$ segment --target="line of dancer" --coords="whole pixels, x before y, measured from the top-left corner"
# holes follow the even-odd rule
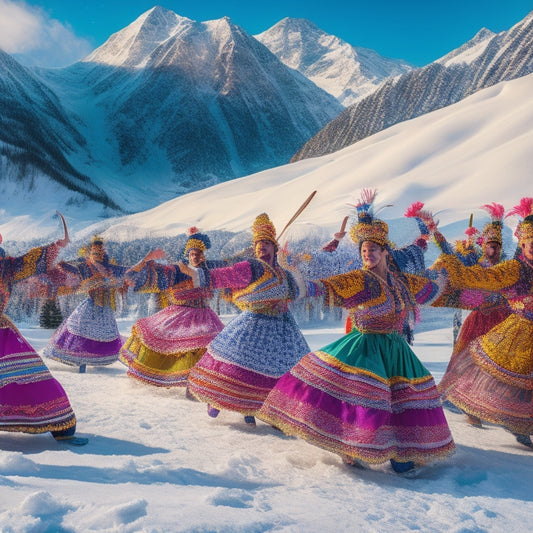
[[[42,355],[79,369],[108,365],[120,360],[127,368],[127,376],[149,386],[185,389],[187,397],[206,404],[207,415],[215,419],[222,410],[240,413],[248,426],[255,426],[258,419],[286,433],[339,455],[345,463],[360,468],[388,462],[397,474],[414,477],[422,466],[448,457],[456,449],[442,404],[452,404],[466,415],[468,423],[480,429],[489,422],[512,432],[519,443],[531,449],[533,372],[533,198],[525,198],[506,214],[502,204],[492,203],[480,207],[492,217],[481,232],[469,226],[466,241],[450,245],[439,230],[432,214],[417,200],[404,213],[417,222],[420,234],[411,245],[399,248],[390,241],[388,224],[376,215],[376,190],[363,188],[349,232],[345,230],[346,220],[327,246],[305,254],[307,259],[280,246],[275,226],[265,212],[253,221],[251,254],[217,261],[205,258],[211,244],[208,235],[191,227],[181,259],[171,264],[160,249],[153,250],[134,266],[117,265],[109,259],[102,237],[96,235],[80,259],[56,262],[59,251],[69,237],[16,258],[0,256],[3,301],[0,318],[1,347],[0,430],[31,432],[51,431],[56,438],[73,436],[76,422],[66,394],[38,356],[3,313],[13,283],[36,276],[62,291],[83,294],[87,297],[57,329]],[[447,370],[439,384],[411,349],[414,327],[420,319],[420,306],[445,307],[470,311],[455,342]],[[304,298],[346,310],[346,335],[319,350],[311,351],[290,310],[295,301]],[[157,294],[162,307],[157,313],[136,320],[128,339],[121,338],[113,311],[117,293],[128,291]],[[24,422],[25,407],[14,392],[22,383],[49,407],[54,424],[47,419]],[[511,215],[520,218],[515,234],[519,244],[513,257],[507,260],[502,253],[504,220]],[[237,307],[237,315],[225,325],[212,308],[215,292]],[[430,268],[426,268],[424,254],[431,239],[442,253]],[[339,245],[347,233],[354,244],[349,258]],[[50,398],[40,384],[44,379],[54,385],[56,397]],[[20,372],[20,358],[40,371]]]

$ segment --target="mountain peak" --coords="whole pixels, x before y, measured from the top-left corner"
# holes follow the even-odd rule
[[[182,28],[191,26],[194,22],[188,18],[180,16],[172,11],[160,6],[155,6],[141,15],[133,22],[125,28],[114,34],[101,46],[91,53],[83,62],[89,62],[102,63],[117,66],[139,67],[146,64],[149,55],[162,43],[179,32]]]
[[[494,38],[496,34],[487,28],[483,28],[478,31],[474,37],[458,48],[450,52],[435,62],[447,66],[454,64],[469,64],[476,60],[484,51],[489,42]]]
[[[281,27],[287,27],[297,29],[303,29],[307,30],[310,29],[324,33],[321,29],[308,19],[304,18],[285,17],[270,29]]]
[[[334,35],[329,34],[307,19],[286,17],[267,30],[254,36],[286,65],[298,71],[335,97],[345,106],[350,105],[375,89],[386,78],[400,74],[412,69],[405,61],[384,58],[372,50],[353,46]]]

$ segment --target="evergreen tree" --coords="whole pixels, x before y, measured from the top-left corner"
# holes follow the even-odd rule
[[[56,329],[61,323],[63,319],[61,311],[59,306],[55,299],[48,299],[44,304],[41,310],[39,321],[41,327],[47,329]]]

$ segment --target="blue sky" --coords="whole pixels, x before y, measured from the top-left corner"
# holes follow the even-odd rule
[[[80,58],[102,44],[113,33],[120,30],[156,4],[172,10],[180,15],[199,21],[216,19],[226,16],[251,34],[261,33],[286,16],[309,19],[325,31],[341,38],[353,45],[372,49],[384,56],[403,59],[417,66],[424,66],[471,39],[483,26],[495,32],[506,30],[524,18],[533,8],[533,0],[449,0],[444,2],[436,0],[296,0],[275,1],[199,0],[193,2],[176,0],[34,0],[0,0],[0,48],[16,56],[23,54],[27,62],[47,66],[62,66]]]

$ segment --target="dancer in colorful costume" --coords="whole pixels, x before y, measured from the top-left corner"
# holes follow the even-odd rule
[[[425,271],[425,265],[424,254],[427,250],[428,246],[428,241],[431,237],[431,233],[426,224],[420,216],[420,212],[423,206],[422,202],[415,202],[407,208],[404,214],[405,218],[414,218],[417,224],[420,234],[411,244],[398,248],[391,245],[389,250],[391,259],[389,266],[393,269],[412,274],[422,275]],[[334,239],[323,248],[323,251],[334,252],[347,232],[344,231],[345,223],[344,221],[340,232],[334,234]],[[362,264],[359,258],[358,262],[346,261],[350,264],[350,268],[341,270],[335,273],[346,272],[357,268],[361,268]],[[345,324],[345,332],[349,333],[353,326],[349,315]],[[412,345],[412,332],[407,328],[405,333],[407,341]]]
[[[206,352],[189,374],[188,391],[199,400],[208,403],[208,415],[216,417],[221,409],[242,412],[248,424],[255,425],[254,417],[277,380],[310,349],[288,308],[288,303],[298,297],[299,292],[297,284],[292,275],[278,265],[276,258],[278,247],[275,229],[267,214],[261,214],[255,220],[252,227],[255,258],[237,263],[233,266],[206,271],[202,269],[184,269],[195,281],[195,286],[230,289],[230,299],[242,312],[228,323],[209,345]]]
[[[469,266],[476,264],[479,260],[482,252],[477,242],[479,239],[479,232],[476,228],[472,226],[472,215],[471,215],[469,227],[465,230],[466,239],[456,241],[454,245],[448,242],[444,236],[437,228],[438,222],[435,221],[431,212],[424,209],[424,204],[421,202],[415,202],[411,207],[411,212],[409,216],[414,216],[423,224],[428,228],[428,232],[433,238],[437,246],[443,253],[455,255],[464,265]],[[456,309],[453,318],[453,341],[455,346],[462,324],[462,309],[471,309],[464,301],[463,303],[466,307],[461,308],[456,304],[461,298],[457,295],[457,291],[451,291],[451,294],[445,292],[441,298],[433,304],[434,306],[451,307]],[[447,407],[452,406],[448,402]]]
[[[417,315],[417,304],[428,304],[440,294],[440,285],[423,277],[390,270],[388,266],[388,225],[373,215],[375,191],[363,190],[361,201],[357,206],[359,220],[351,229],[350,236],[360,246],[363,268],[321,280],[315,284],[318,294],[325,294],[328,302],[348,309],[354,326],[351,332],[318,351],[307,354],[279,380],[264,403],[258,416],[288,434],[298,436],[317,446],[341,455],[346,463],[361,466],[360,461],[379,464],[390,460],[395,473],[414,473],[416,465],[443,458],[453,453],[454,443],[441,404],[438,391],[433,378],[410,348],[403,335],[405,322]]]
[[[109,365],[118,360],[119,352],[123,342],[120,336],[113,309],[117,290],[125,287],[125,276],[127,267],[112,264],[105,250],[103,238],[96,236],[92,240],[88,253],[74,262],[60,262],[52,275],[57,283],[79,293],[86,293],[87,297],[58,328],[43,352],[45,356],[68,365],[79,366],[80,373],[85,372],[87,365],[96,366]]]
[[[67,395],[61,385],[52,375],[40,357],[4,313],[13,285],[32,276],[45,274],[51,269],[60,249],[68,243],[68,236],[65,231],[65,238],[47,246],[34,248],[20,257],[8,257],[0,247],[0,431],[32,433],[42,433],[50,431],[57,440],[73,439],[76,426],[76,419]]]
[[[510,315],[511,310],[506,299],[501,296],[483,300],[483,306],[473,308],[464,321],[454,344],[454,348],[445,374],[439,386],[439,390],[443,393],[443,399],[446,400],[445,389],[450,386],[450,382],[456,374],[454,370],[456,365],[460,364],[460,355],[468,344],[481,335],[483,335]],[[481,241],[482,253],[477,262],[481,267],[489,267],[498,264],[502,258],[502,233],[504,214],[504,208],[501,204],[491,203],[480,207],[491,214],[491,221],[485,225],[481,234]],[[477,416],[466,413],[468,423],[476,427],[482,427],[482,421]],[[456,301],[461,300],[461,291],[457,291],[448,300],[447,307],[453,307]]]
[[[440,385],[443,396],[468,414],[488,422],[502,426],[514,434],[521,444],[533,448],[530,436],[533,432],[533,318],[533,198],[525,198],[507,214],[524,217],[515,231],[519,246],[514,258],[490,267],[479,265],[466,267],[454,256],[442,255],[432,268],[446,270],[451,287],[462,290],[467,289],[482,301],[487,298],[486,290],[506,298],[512,313],[485,333],[477,336],[457,353],[453,367],[449,368]]]
[[[183,387],[187,385],[187,378],[191,368],[196,364],[206,350],[207,346],[224,327],[217,315],[208,305],[214,293],[209,287],[193,288],[190,277],[182,273],[177,265],[164,265],[144,261],[132,269],[139,272],[134,289],[146,292],[159,292],[166,291],[170,302],[168,306],[152,316],[140,319],[133,325],[131,335],[120,351],[120,360],[128,366],[128,375],[151,385],[170,387]],[[207,262],[203,253],[211,247],[209,237],[191,227],[184,253],[192,267],[206,269],[215,266],[214,262]]]

